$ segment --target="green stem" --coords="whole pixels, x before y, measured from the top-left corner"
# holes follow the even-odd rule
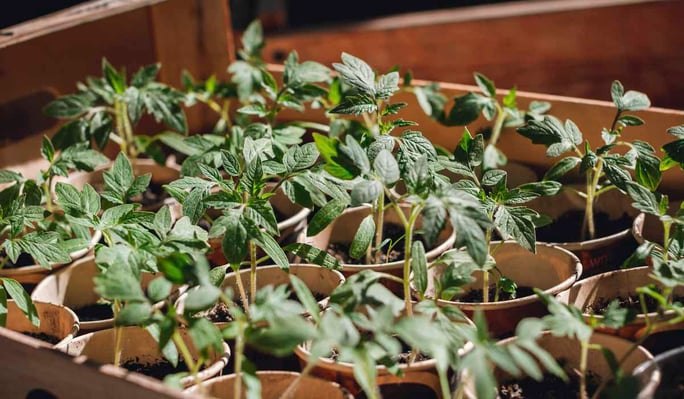
[[[301,372],[295,379],[282,393],[279,397],[279,399],[287,399],[291,398],[294,393],[294,390],[302,379],[308,375],[314,367],[316,363],[315,361],[311,362],[308,362],[304,368]]]
[[[500,136],[501,131],[506,118],[506,113],[504,109],[496,102],[495,103],[496,107],[497,115],[490,139],[489,144],[495,147],[497,143]]]
[[[181,336],[177,329],[172,335],[172,339],[174,343],[178,349],[189,370],[193,376],[201,391],[203,388],[198,373],[201,363],[198,361],[196,364],[187,346]]]
[[[114,106],[115,126],[116,132],[121,139],[120,147],[120,151],[125,154],[128,154],[128,142],[126,136],[121,109],[121,103],[118,99],[114,101]]]
[[[129,156],[131,160],[135,160],[138,154],[135,144],[134,136],[130,119],[128,113],[127,108],[127,104],[123,101],[121,107],[123,125],[125,133],[126,140],[128,143]]]
[[[234,385],[234,390],[233,394],[234,398],[242,398],[242,367],[244,350],[245,346],[244,339],[244,331],[245,329],[243,324],[240,320],[238,323],[238,333],[236,339],[235,367],[234,371],[236,378]]]
[[[52,213],[53,207],[53,203],[51,190],[52,182],[52,177],[51,177],[44,181],[42,186],[44,194],[46,198],[46,207],[48,211]]]
[[[382,243],[383,239],[384,215],[384,192],[381,192],[377,200],[376,211],[376,220],[375,243],[375,258],[373,263],[380,263],[380,247]],[[370,264],[370,251],[367,255],[367,263]]]
[[[238,289],[239,294],[241,298],[245,314],[249,317],[250,316],[249,311],[249,298],[246,293],[245,290],[240,273],[239,272],[239,267],[236,271],[236,282]]]
[[[249,240],[250,264],[250,291],[249,296],[252,300],[255,297],[257,289],[257,256],[256,245],[253,240]]]
[[[586,383],[587,365],[588,358],[589,344],[588,340],[583,340],[579,342],[581,346],[580,361],[580,399],[587,399],[587,387]]]
[[[411,257],[412,241],[414,228],[416,221],[422,210],[422,207],[414,204],[411,209],[408,222],[405,226],[404,245],[404,255],[403,278],[403,288],[405,300],[406,312],[409,317],[413,315],[410,287]]]
[[[595,230],[594,209],[594,203],[596,199],[596,192],[599,180],[603,170],[603,158],[599,158],[597,164],[593,169],[593,177],[591,174],[587,176],[587,194],[586,203],[585,222],[587,229],[583,229],[582,234],[584,238],[587,238],[585,235],[585,230],[588,234],[589,239],[594,239],[596,234]]]
[[[122,347],[123,327],[119,326],[115,326],[115,337],[114,356],[114,360],[113,364],[118,367],[121,365]],[[114,300],[113,307],[113,313],[115,322],[121,310],[121,304],[119,300]]]

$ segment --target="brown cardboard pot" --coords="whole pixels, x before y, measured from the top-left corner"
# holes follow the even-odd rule
[[[315,236],[307,237],[303,233],[298,241],[307,243],[319,249],[326,250],[330,244],[349,244],[353,239],[363,219],[370,214],[371,208],[367,206],[360,206],[347,209],[323,230]],[[403,260],[377,264],[343,264],[342,273],[347,277],[366,269],[388,273],[403,279]],[[451,247],[455,241],[455,233],[451,224],[447,222],[446,226],[440,234],[433,248],[426,248],[426,256],[428,263],[434,260]],[[394,208],[385,210],[384,217],[385,223],[401,224]],[[383,283],[395,293],[403,295],[403,287],[395,282],[383,278]],[[416,230],[422,229],[422,217],[417,217]],[[402,206],[405,215],[409,214],[409,206]]]
[[[79,331],[79,322],[77,317],[71,310],[66,307],[37,301],[34,302],[40,322],[39,327],[34,326],[21,311],[13,300],[8,300],[7,303],[8,310],[6,324],[6,328],[17,332],[37,334],[43,333],[54,337],[60,340],[54,347],[61,348],[68,344]]]
[[[297,204],[292,203],[282,189],[279,189],[268,201],[276,211],[285,217],[283,220],[279,221],[277,225],[280,234],[275,240],[282,245],[284,245],[295,241],[297,236],[305,229],[310,209],[301,206]],[[207,256],[212,265],[218,266],[226,264],[227,262],[221,246],[222,237],[208,239],[212,251]],[[214,217],[221,216],[218,212],[212,215]],[[259,256],[263,256],[262,252]]]
[[[573,252],[581,261],[583,268],[582,278],[617,269],[633,252],[636,248],[636,244],[630,232],[631,228],[627,227],[619,232],[590,240],[570,242],[553,242],[549,243]],[[540,213],[548,216],[555,220],[566,212],[574,210],[583,212],[585,205],[584,200],[574,193],[568,190],[563,190],[556,196],[538,198],[530,203],[530,207]],[[601,195],[594,206],[596,213],[602,212],[607,214],[610,221],[618,220],[625,215],[634,219],[639,212],[631,206],[632,200],[626,195],[621,193],[616,188]],[[556,224],[551,224],[548,229],[562,229],[563,227]],[[540,242],[544,240],[539,231],[536,238]]]
[[[71,263],[55,263],[57,264],[52,264],[50,269],[44,267],[40,265],[31,265],[14,268],[4,268],[0,269],[0,276],[14,279],[23,284],[37,284],[52,273],[69,265]],[[94,231],[91,238],[90,245],[86,248],[73,252],[69,254],[72,262],[84,256],[91,251],[94,246],[98,243],[101,237],[101,231]]]
[[[580,359],[580,342],[566,337],[557,337],[545,332],[536,342],[556,360],[565,359],[567,368],[579,369]],[[632,347],[633,343],[615,336],[598,333],[594,333],[590,339],[590,344],[596,344],[608,349],[619,359]],[[612,379],[612,373],[609,365],[605,359],[600,353],[591,350],[588,359],[588,370],[593,372],[603,379]],[[625,360],[622,364],[623,375],[630,375],[637,366],[653,357],[645,348],[638,346]],[[466,384],[466,397],[475,398],[474,387],[466,374],[462,379]],[[497,367],[494,372],[496,380],[500,383],[512,378]],[[503,346],[517,338],[512,337],[498,342]]]
[[[353,399],[353,396],[346,390],[336,383],[317,378],[304,376],[297,384],[288,398],[307,399]],[[282,394],[301,374],[295,372],[275,371],[258,371],[256,374],[261,383],[261,394],[263,399],[280,399]],[[211,378],[202,383],[204,394],[215,398],[224,399],[233,399],[235,395],[233,389],[236,377],[235,373],[230,375]],[[185,391],[189,393],[199,393],[199,386],[194,386]],[[244,384],[243,386],[243,398],[244,396]]]
[[[514,242],[509,241],[500,246],[494,256],[498,267],[505,276],[515,281],[518,285],[542,289],[546,294],[554,295],[567,289],[578,279],[582,272],[582,266],[576,256],[566,250],[546,244],[537,244],[536,248],[537,254],[531,253]],[[449,301],[439,299],[437,303],[452,305],[461,309],[470,318],[476,309],[480,309],[485,315],[491,334],[501,337],[513,332],[519,321],[526,317],[537,317],[546,314],[546,308],[537,295],[532,295],[511,300],[482,303],[473,303],[461,302],[456,299]],[[434,295],[434,279],[439,277],[445,270],[445,265],[434,265],[428,272],[428,286],[426,292],[427,297]],[[466,291],[470,289],[480,289],[482,285],[482,272],[476,272],[474,281],[463,287]],[[492,242],[490,246],[496,246],[499,242]]]
[[[63,348],[65,352],[73,356],[84,356],[93,361],[103,364],[112,364],[114,359],[115,329],[105,329],[83,335],[76,338]],[[122,364],[130,360],[144,364],[151,364],[161,361],[163,357],[158,349],[158,344],[148,331],[143,328],[133,326],[123,327],[122,336]],[[222,352],[214,355],[209,366],[201,370],[198,374],[199,380],[205,380],[211,377],[218,375],[227,363],[230,356],[230,348],[224,342]],[[181,329],[180,333],[194,359],[197,359],[197,352],[186,329]],[[195,379],[191,376],[186,376],[180,380],[184,387],[189,387],[195,383]]]
[[[424,395],[428,392],[432,392],[432,397],[442,399],[439,379],[437,373],[435,359],[416,362],[410,365],[403,364],[399,366],[403,373],[401,377],[393,375],[383,366],[377,366],[377,378],[376,382],[381,392],[390,389],[394,391],[398,389],[407,394],[414,390]],[[354,363],[337,362],[327,358],[319,358],[311,371],[311,375],[339,383],[343,387],[351,392],[355,397],[363,392],[357,383],[354,376]],[[300,345],[295,349],[295,353],[299,360],[302,367],[307,364],[310,354],[305,345]]]
[[[571,304],[582,310],[595,303],[599,300],[606,300],[606,303],[618,297],[626,298],[631,295],[636,295],[636,288],[656,283],[649,275],[651,271],[651,267],[637,267],[639,268],[626,269],[603,273],[578,282],[568,290],[557,295],[558,299],[562,302]],[[617,335],[627,339],[634,340],[638,339],[642,332],[646,322],[645,316],[639,311],[635,320],[622,328],[616,329],[600,329],[604,333]],[[646,314],[651,321],[664,320],[674,317],[674,314],[659,315],[656,311]],[[674,293],[678,295],[684,295],[684,286],[675,288]],[[684,329],[684,323],[680,323],[670,329]],[[584,312],[584,316],[587,320],[593,316]],[[598,320],[604,316],[595,315]]]
[[[88,256],[77,261],[65,268],[47,277],[38,284],[31,294],[31,299],[66,306],[72,309],[77,309],[84,306],[96,304],[101,297],[95,291],[95,286],[93,278],[99,274],[95,261],[94,256]],[[113,327],[113,318],[89,321],[80,320],[80,333],[90,332]],[[158,275],[153,273],[142,273],[141,277],[143,290]]]
[[[312,292],[325,296],[317,303],[322,310],[328,306],[329,297],[336,288],[344,283],[345,279],[340,272],[315,265],[299,264],[291,264],[289,274],[278,266],[265,266],[257,268],[257,290],[269,285],[275,286],[290,285],[289,275],[294,275],[301,279]],[[298,370],[298,362],[294,356],[276,357],[259,351],[247,345],[245,349],[245,354],[260,370]],[[239,295],[235,271],[226,275],[222,284],[221,289],[231,288],[236,296]],[[250,288],[250,270],[244,269],[239,271],[242,283],[248,296]],[[176,307],[181,314],[184,309],[184,301],[188,294],[183,294],[179,299]],[[233,370],[233,365],[231,361],[228,365],[228,370]],[[218,322],[217,325],[224,326],[224,322]]]

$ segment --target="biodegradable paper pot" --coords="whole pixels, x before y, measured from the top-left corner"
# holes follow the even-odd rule
[[[639,245],[647,241],[657,243],[661,245],[663,244],[664,232],[662,224],[658,217],[648,214],[641,213],[635,217],[632,227],[632,235]],[[669,203],[669,209],[668,214],[674,214],[676,210],[680,208],[682,201],[674,201]]]
[[[503,275],[515,281],[520,287],[524,286],[538,288],[550,295],[554,295],[569,288],[578,279],[582,272],[582,266],[575,255],[564,249],[545,244],[536,244],[537,254],[531,253],[514,242],[510,241],[504,243],[494,255],[497,265]],[[496,336],[503,336],[513,332],[519,321],[526,317],[537,317],[546,314],[546,307],[536,295],[530,295],[525,297],[504,301],[481,303],[473,303],[461,302],[456,299],[449,301],[439,299],[437,303],[452,305],[461,309],[467,315],[471,317],[476,309],[480,309],[484,314],[487,320],[490,332]],[[439,278],[445,269],[445,265],[436,265],[428,270],[428,286],[426,292],[427,296],[434,296],[434,279]],[[483,273],[475,272],[475,281],[463,287],[465,290],[482,288]],[[491,247],[497,246],[498,242],[492,242]]]
[[[49,275],[57,270],[61,269],[70,264],[71,263],[62,263],[58,264],[52,264],[50,270],[40,265],[32,265],[6,269],[6,268],[0,269],[0,276],[14,279],[23,284],[37,284]],[[91,241],[89,247],[78,251],[73,252],[69,254],[71,258],[72,262],[85,256],[99,241],[101,237],[101,232],[95,230],[92,235]]]
[[[307,399],[353,399],[352,395],[338,384],[336,383],[317,378],[304,376],[297,384],[292,393],[288,398]],[[277,399],[281,398],[281,394],[301,375],[295,372],[273,371],[258,371],[256,374],[261,383],[261,397],[264,399]],[[236,378],[235,374],[211,378],[202,383],[204,390],[204,394],[215,398],[224,399],[234,399],[233,391]],[[189,393],[200,393],[198,386],[194,386],[185,391]],[[243,398],[245,388],[243,383]]]
[[[640,386],[639,399],[679,399],[684,397],[684,347],[679,347],[660,354],[638,366],[634,371],[633,375],[638,378]]]
[[[581,261],[583,268],[582,278],[617,269],[633,252],[637,248],[629,227],[614,234],[585,241],[569,242],[561,242],[549,243],[573,252]],[[564,190],[556,196],[539,198],[530,203],[530,207],[540,213],[548,216],[555,220],[567,211],[576,210],[584,211],[585,204],[583,199],[568,190]],[[631,206],[632,200],[627,196],[615,189],[602,194],[594,205],[595,213],[602,212],[607,214],[610,220],[618,220],[626,214],[631,217],[636,217],[638,211]],[[564,228],[553,224],[548,228]],[[538,241],[542,239],[538,235]]]
[[[566,360],[566,369],[579,369],[580,359],[580,342],[566,337],[556,337],[547,332],[537,340],[538,344],[557,360],[562,359]],[[610,335],[594,333],[590,339],[590,343],[600,345],[612,351],[619,360],[633,346],[632,342]],[[612,373],[609,365],[599,351],[590,350],[587,364],[588,370],[594,372],[603,379],[612,379]],[[649,352],[639,345],[625,360],[621,365],[625,375],[631,374],[638,365],[653,358]],[[462,381],[466,382],[466,396],[470,398],[476,398],[473,386],[468,376],[464,376]],[[512,377],[498,368],[494,371],[496,379],[500,383]],[[515,340],[516,336],[501,341],[499,345],[504,345]]]
[[[404,392],[407,397],[426,397],[426,392],[430,392],[435,398],[442,399],[439,379],[437,373],[435,360],[432,359],[416,362],[411,365],[399,365],[404,375],[399,377],[392,374],[383,366],[377,366],[377,384],[381,391],[390,390]],[[351,392],[355,397],[363,392],[357,383],[354,376],[354,364],[334,361],[326,358],[319,358],[312,370],[311,375],[339,383],[343,387]],[[303,368],[306,364],[310,355],[306,346],[299,346],[294,350]]]
[[[90,360],[103,364],[112,364],[114,360],[115,342],[115,329],[107,329],[90,333],[77,337],[64,347],[64,351],[73,356],[85,356]],[[133,361],[144,364],[154,364],[164,359],[159,351],[157,341],[143,328],[133,326],[131,327],[123,327],[122,336],[122,351],[121,362]],[[228,361],[230,354],[230,349],[227,344],[223,343],[223,352],[214,355],[209,366],[199,372],[198,377],[202,381],[219,374]],[[198,354],[186,329],[181,329],[180,333],[192,355],[193,359],[197,359]],[[184,387],[188,387],[196,382],[193,376],[186,376],[180,380]]]
[[[346,210],[320,233],[311,237],[300,236],[300,241],[305,242],[319,249],[326,250],[331,243],[344,244],[351,243],[363,219],[370,214],[371,210],[369,206],[359,206]],[[374,264],[343,264],[342,273],[347,277],[366,269],[387,273],[403,278],[403,268],[404,260],[386,263]],[[439,257],[442,253],[451,248],[455,240],[455,234],[452,225],[448,222],[445,228],[440,234],[433,248],[426,248],[426,256],[428,263]],[[394,209],[390,208],[385,211],[384,216],[385,223],[394,223],[402,225]],[[400,284],[384,279],[383,283],[396,293],[403,293],[403,288]],[[416,230],[422,229],[422,217],[417,217]],[[409,211],[408,206],[401,206],[407,216]]]
[[[310,210],[299,205],[292,203],[282,190],[281,188],[268,200],[274,209],[286,218],[277,224],[280,234],[275,240],[283,246],[284,245],[295,241],[297,236],[305,229]],[[221,246],[222,237],[208,239],[212,251],[206,256],[213,265],[223,265],[227,263],[226,259]],[[218,213],[212,216],[219,216]],[[263,256],[262,252],[259,256]]]
[[[164,166],[160,165],[149,159],[136,159],[131,161],[133,169],[134,175],[138,176],[151,173],[151,183],[162,185],[177,180],[180,176],[180,169],[176,167]],[[62,180],[81,190],[86,183],[96,186],[104,186],[104,180],[103,173],[111,168],[112,162],[99,168],[92,172],[78,172],[70,174],[67,178]],[[158,203],[143,207],[143,210],[154,211],[158,210],[164,205],[172,205],[177,203],[171,196]]]
[[[77,316],[69,309],[63,306],[36,301],[34,302],[40,321],[40,327],[34,326],[21,311],[13,300],[8,300],[7,303],[8,310],[6,323],[6,328],[17,332],[37,334],[43,333],[54,337],[60,340],[54,347],[61,348],[68,344],[79,331],[79,322]]]
[[[595,303],[599,300],[604,300],[608,302],[618,297],[626,297],[630,295],[636,295],[636,288],[656,283],[649,275],[651,270],[648,266],[603,273],[578,282],[568,290],[557,295],[558,299],[562,302],[571,304],[582,310]],[[639,311],[635,321],[619,329],[602,329],[601,331],[610,334],[614,334],[630,340],[637,340],[645,328],[645,316]],[[674,314],[659,315],[655,312],[647,314],[650,320],[661,320],[671,318]],[[673,292],[678,295],[684,295],[684,287],[677,287]],[[672,328],[684,329],[684,323],[680,323]],[[584,317],[588,320],[591,316],[585,312]],[[593,317],[602,319],[601,315]]]
[[[96,304],[100,297],[95,291],[95,285],[93,279],[99,272],[93,256],[83,258],[47,277],[38,284],[31,294],[31,299],[66,306],[72,309],[77,309],[84,306]],[[113,318],[92,321],[80,321],[80,333],[94,331],[113,327]],[[144,290],[151,280],[155,278],[157,274],[143,273],[141,277]]]

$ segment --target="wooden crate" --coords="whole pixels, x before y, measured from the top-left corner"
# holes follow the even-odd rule
[[[186,68],[199,77],[223,72],[233,58],[233,41],[229,21],[229,12],[226,0],[100,0],[11,28],[12,36],[0,36],[0,86],[0,140],[12,138],[13,144],[0,147],[0,166],[23,170],[35,166],[41,135],[54,133],[57,122],[39,119],[42,106],[57,94],[73,92],[75,82],[87,75],[99,75],[101,57],[106,56],[114,65],[124,65],[130,71],[142,65],[158,61],[163,64],[161,80],[177,85],[181,69]],[[148,378],[123,372],[111,366],[96,366],[81,358],[72,358],[47,348],[35,340],[0,328],[0,344],[4,360],[0,366],[0,398],[23,398],[32,392],[72,398],[108,397],[147,398],[177,398],[179,394]],[[411,36],[418,30],[425,30],[424,35],[445,36],[450,33],[432,28],[428,21],[419,26],[374,29],[358,32],[324,32],[313,36],[329,45],[316,51],[304,35],[269,38],[266,55],[278,49],[289,52],[290,46],[300,46],[300,58],[317,60],[327,63],[338,61],[340,51],[346,50],[369,60],[372,65],[382,69],[393,65],[396,53],[395,36]],[[553,115],[574,119],[591,143],[600,143],[600,130],[612,121],[615,109],[607,102],[526,92],[518,92],[519,105],[524,108],[532,100],[551,101]],[[637,113],[647,122],[645,126],[628,129],[628,134],[643,137],[658,147],[672,138],[664,133],[667,128],[684,122],[684,112],[658,108]],[[395,100],[409,102],[402,117],[419,123],[418,129],[441,146],[453,148],[464,128],[440,126],[424,115],[411,94],[402,94]],[[530,146],[527,140],[511,131],[505,131],[499,144],[509,158],[542,169],[552,164],[541,146]],[[421,77],[469,82],[476,64],[463,63],[463,75],[449,75],[446,69],[424,73]],[[189,113],[191,130],[195,132],[211,123],[211,115],[198,107]],[[684,194],[683,179],[675,172],[667,172],[664,185],[673,192]],[[324,115],[317,110],[304,113],[288,112],[283,117],[287,119],[307,119],[324,122]],[[446,95],[456,96],[477,88],[467,85],[442,83]],[[427,60],[438,53],[427,47],[428,53],[417,52],[415,56]],[[669,2],[653,1],[653,7],[678,7]],[[486,126],[487,122],[481,119],[474,123],[473,130]],[[492,24],[507,24],[501,16],[490,20]],[[365,38],[373,39],[372,46],[359,46]],[[600,93],[608,93],[610,81],[600,87]],[[283,68],[273,64],[270,69],[276,73]],[[597,0],[595,4],[612,3],[605,0]],[[646,6],[649,2],[628,1]],[[534,18],[526,13],[519,18]],[[632,88],[627,79],[626,86]]]
[[[42,115],[41,108],[58,95],[75,92],[75,83],[89,76],[101,76],[101,61],[104,56],[114,65],[124,67],[132,73],[143,65],[161,61],[160,81],[179,86],[181,71],[185,68],[198,78],[224,72],[234,57],[234,53],[229,11],[227,0],[96,0],[3,30],[0,35],[0,151],[0,166],[16,165],[21,172],[35,170],[35,160],[42,133],[52,134],[58,128],[58,121]],[[198,131],[212,114],[208,110],[197,107],[188,112],[190,131]]]
[[[479,71],[495,81],[498,87],[509,88],[516,86],[523,90],[585,98],[609,99],[609,92],[604,88],[614,79],[620,79],[625,85],[647,93],[658,107],[684,109],[684,82],[681,78],[684,73],[684,36],[681,25],[684,14],[684,0],[538,0],[534,1],[514,1],[497,4],[413,13],[355,23],[288,32],[274,32],[269,38],[264,54],[270,62],[281,62],[290,50],[297,49],[302,59],[314,59],[324,63],[338,62],[342,50],[367,61],[383,72],[397,65],[413,70],[414,75],[423,79],[465,83],[473,82],[472,72]]]

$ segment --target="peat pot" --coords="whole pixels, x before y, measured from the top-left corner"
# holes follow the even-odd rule
[[[79,315],[81,333],[94,331],[113,327],[113,317],[95,317],[92,313],[96,310],[98,315],[103,311],[96,308],[111,309],[108,304],[97,305],[101,298],[95,291],[95,285],[93,279],[99,272],[93,255],[83,258],[47,277],[38,284],[31,294],[33,300],[67,306]],[[141,277],[143,290],[157,275],[152,273],[142,273]]]
[[[371,208],[366,205],[347,209],[322,231],[316,235],[311,237],[300,236],[300,242],[305,242],[317,248],[325,250],[331,245],[339,245],[348,246],[352,241],[363,219],[370,214]],[[347,277],[366,269],[387,273],[403,278],[403,267],[404,259],[391,262],[375,264],[357,264],[343,263],[342,273]],[[452,247],[455,241],[455,234],[452,225],[448,222],[438,237],[437,241],[432,248],[426,248],[426,256],[428,263],[436,259],[444,252]],[[394,208],[388,208],[384,213],[384,222],[393,224],[402,225]],[[403,288],[400,284],[383,278],[383,283],[395,293],[403,295]],[[422,217],[418,217],[415,230],[420,230],[422,226]],[[408,215],[409,207],[402,206],[405,215]]]
[[[426,399],[442,399],[439,380],[434,359],[415,362],[410,365],[403,364],[399,366],[404,374],[400,377],[393,375],[383,366],[377,366],[377,384],[383,397],[391,398],[399,396]],[[326,358],[319,358],[311,371],[311,375],[338,383],[357,398],[365,398],[365,394],[357,383],[354,376],[354,363],[339,362]],[[294,350],[303,368],[307,364],[310,353],[305,345],[300,345]]]
[[[539,288],[547,294],[554,295],[567,289],[578,279],[582,272],[582,266],[576,256],[567,250],[546,244],[536,244],[536,254],[528,251],[512,241],[507,241],[502,244],[493,256],[501,273],[516,282],[519,287]],[[492,302],[466,302],[460,301],[456,298],[452,300],[437,300],[441,304],[446,304],[458,307],[471,318],[476,309],[480,309],[485,315],[491,334],[501,337],[513,332],[519,321],[526,317],[538,317],[546,314],[546,307],[535,294],[514,299]],[[434,296],[434,279],[439,278],[447,266],[438,264],[428,269],[428,286],[426,292],[427,296]],[[463,287],[464,291],[481,289],[483,282],[483,273],[478,271],[472,276],[476,279]],[[491,242],[492,247],[498,246],[499,242]]]
[[[122,327],[122,352],[121,363],[132,362],[146,365],[153,364],[163,361],[163,355],[159,352],[157,342],[146,329],[135,326]],[[112,364],[114,360],[115,344],[115,329],[105,329],[83,335],[76,338],[63,348],[65,352],[73,356],[84,356],[88,359],[103,364]],[[211,364],[199,372],[198,377],[202,381],[219,374],[227,363],[230,356],[230,348],[224,342],[222,353],[215,354],[211,360]],[[181,329],[180,334],[191,353],[193,359],[197,359],[197,352],[187,330]],[[191,376],[187,376],[181,379],[181,384],[185,387],[195,384],[195,379]]]
[[[605,307],[612,300],[618,298],[626,299],[630,297],[637,297],[636,289],[656,282],[650,277],[651,267],[640,267],[628,269],[618,270],[604,273],[579,281],[568,290],[557,295],[557,298],[561,301],[575,306],[583,311],[585,319],[592,317],[588,310]],[[634,321],[619,329],[601,329],[604,333],[614,334],[630,340],[637,340],[643,331],[646,323],[646,316],[652,321],[663,320],[673,317],[675,314],[669,314],[660,315],[656,312],[648,313],[645,317],[639,306],[636,310],[638,314]],[[674,295],[684,296],[684,287],[680,286],[674,289]],[[684,322],[670,328],[684,329]],[[601,319],[601,315],[592,316]]]
[[[538,345],[548,352],[556,361],[564,360],[566,373],[568,375],[568,370],[579,369],[581,349],[579,341],[566,337],[556,337],[549,333],[545,333],[537,341]],[[633,347],[633,343],[615,336],[597,333],[591,335],[590,344],[600,345],[609,350],[619,359]],[[587,369],[598,376],[601,380],[612,379],[612,373],[609,364],[599,352],[590,349],[587,359]],[[625,375],[631,374],[638,365],[653,358],[651,354],[642,347],[637,346],[635,350],[628,355],[621,366]],[[466,396],[470,398],[476,398],[473,385],[466,374],[462,379],[466,384]],[[499,384],[514,378],[497,367],[494,372]],[[499,345],[506,345],[517,338],[513,337],[500,341]],[[650,374],[649,378],[658,378],[657,375]]]
[[[261,399],[268,399],[292,398],[301,399],[353,399],[353,395],[336,383],[313,377],[300,377],[300,373],[281,371],[258,371],[256,374],[261,384]],[[235,374],[211,378],[202,383],[203,393],[214,398],[223,399],[231,399],[235,398],[233,390],[236,378]],[[300,379],[292,390],[292,395],[285,397],[281,396],[297,379]],[[189,393],[200,393],[199,387],[197,385],[185,390]],[[243,383],[243,398],[245,387]]]
[[[68,308],[63,306],[37,301],[34,302],[40,322],[38,327],[34,326],[21,311],[13,300],[7,300],[7,312],[6,328],[18,332],[34,337],[48,343],[57,348],[61,348],[68,344],[79,331],[79,321],[76,315]],[[52,342],[47,341],[48,337]]]
[[[595,213],[601,215],[596,217],[598,229],[603,225],[616,229],[612,234],[601,235],[601,230],[596,231],[600,236],[594,239],[581,240],[579,236],[584,213],[585,200],[569,190],[563,190],[558,195],[551,197],[543,197],[536,199],[530,203],[530,207],[540,213],[548,216],[555,221],[547,226],[537,229],[537,241],[550,243],[572,252],[580,258],[583,268],[582,279],[607,271],[618,269],[625,260],[631,255],[636,248],[636,244],[631,233],[631,225],[638,212],[635,208],[631,207],[632,199],[615,189],[602,194],[594,205]],[[576,238],[561,240],[557,239],[559,233],[569,232]]]

